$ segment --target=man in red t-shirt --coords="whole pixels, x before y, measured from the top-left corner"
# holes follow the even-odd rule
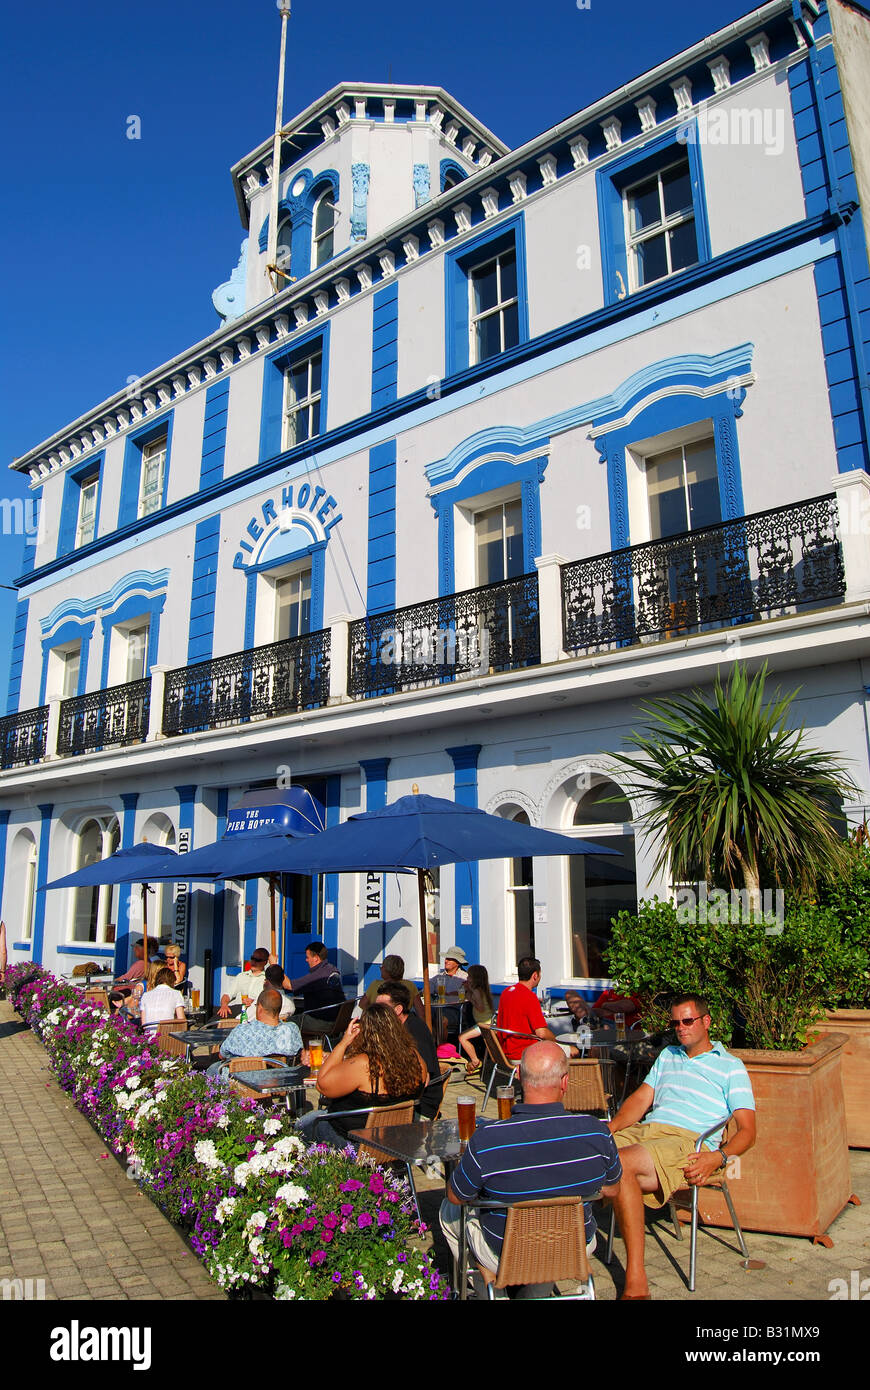
[[[500,997],[496,1027],[536,1036],[528,1038],[519,1038],[498,1034],[499,1040],[508,1058],[512,1061],[519,1061],[524,1052],[537,1039],[555,1041],[555,1035],[548,1027],[539,1002],[534,992],[541,979],[541,962],[534,957],[524,957],[518,963],[518,984],[508,987]]]

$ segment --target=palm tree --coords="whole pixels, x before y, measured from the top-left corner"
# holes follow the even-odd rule
[[[675,882],[690,882],[701,872],[709,883],[735,884],[741,878],[753,911],[760,907],[760,876],[769,874],[777,885],[812,894],[819,874],[838,872],[845,853],[833,821],[837,803],[856,788],[837,759],[807,744],[804,728],[786,729],[785,718],[797,691],[763,704],[767,664],[750,681],[743,666],[736,664],[725,688],[716,674],[712,707],[703,692],[648,702],[641,707],[644,715],[656,721],[645,736],[634,736],[634,744],[641,756],[612,755],[619,769],[629,772],[627,790],[649,803],[638,819],[646,833],[661,841],[656,870],[669,865]]]

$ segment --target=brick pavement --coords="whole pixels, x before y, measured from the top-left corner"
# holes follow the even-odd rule
[[[0,1279],[45,1280],[45,1299],[136,1300],[221,1300],[225,1297],[177,1231],[125,1173],[100,1138],[53,1079],[43,1047],[5,1001],[0,1003]]]
[[[677,1241],[667,1211],[647,1222],[646,1264],[653,1300],[753,1300],[829,1301],[829,1282],[844,1278],[848,1287],[870,1277],[870,1151],[850,1150],[852,1190],[862,1201],[861,1207],[847,1206],[829,1228],[833,1249],[813,1245],[809,1239],[749,1232],[745,1234],[751,1258],[765,1261],[764,1270],[743,1270],[737,1238],[727,1229],[701,1227],[698,1238],[698,1264],[695,1295],[687,1289],[689,1230],[685,1228],[683,1241]],[[604,1236],[591,1266],[598,1300],[616,1300],[624,1280],[624,1248],[618,1235],[610,1268],[603,1261]],[[449,1256],[437,1226],[437,1209],[443,1194],[443,1184],[420,1175],[417,1182],[423,1216],[433,1227],[436,1261],[444,1273],[450,1270]],[[484,1088],[478,1080],[463,1079],[459,1068],[445,1093],[444,1116],[456,1117],[456,1096],[466,1091],[482,1101]],[[484,1114],[496,1117],[496,1104],[492,1098]]]

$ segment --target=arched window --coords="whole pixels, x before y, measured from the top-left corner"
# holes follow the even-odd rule
[[[114,942],[117,916],[118,889],[115,885],[76,888],[74,896],[71,940],[75,942],[91,942],[97,944],[108,944]],[[116,817],[101,817],[89,820],[82,826],[78,836],[78,868],[83,868],[109,857],[120,845],[120,828]]]
[[[16,835],[9,855],[6,893],[4,897],[5,909],[10,928],[10,935],[19,941],[28,942],[32,940],[35,899],[37,864],[37,848],[35,839],[30,829],[22,829]]]
[[[514,953],[513,960],[507,962],[508,968],[527,955],[535,956],[533,897],[533,862],[530,856],[510,860],[508,895],[510,903],[509,922],[512,915]],[[530,825],[528,814],[519,809],[510,817],[515,823]]]
[[[331,188],[320,195],[315,204],[313,218],[313,260],[315,269],[333,258],[334,248],[335,205],[333,192]]]
[[[593,979],[607,977],[605,954],[611,936],[611,920],[623,909],[636,912],[637,896],[634,837],[630,804],[621,789],[611,781],[601,780],[582,796],[574,812],[573,829],[582,838],[592,840],[618,852],[622,858],[593,855],[571,856],[569,860],[569,890],[571,953],[571,975],[579,979]]]
[[[291,279],[291,249],[292,225],[289,217],[280,222],[278,229],[276,252],[276,266],[278,273],[278,289],[286,288],[289,284]]]

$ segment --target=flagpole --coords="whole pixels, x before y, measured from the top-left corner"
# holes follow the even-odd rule
[[[284,87],[287,23],[291,10],[290,0],[276,0],[281,17],[281,29],[279,71],[277,93],[275,127],[273,141],[271,191],[267,249],[267,269],[273,293],[277,293],[282,287],[276,268],[277,258],[278,217],[280,186],[281,135],[283,123],[283,95]]]

